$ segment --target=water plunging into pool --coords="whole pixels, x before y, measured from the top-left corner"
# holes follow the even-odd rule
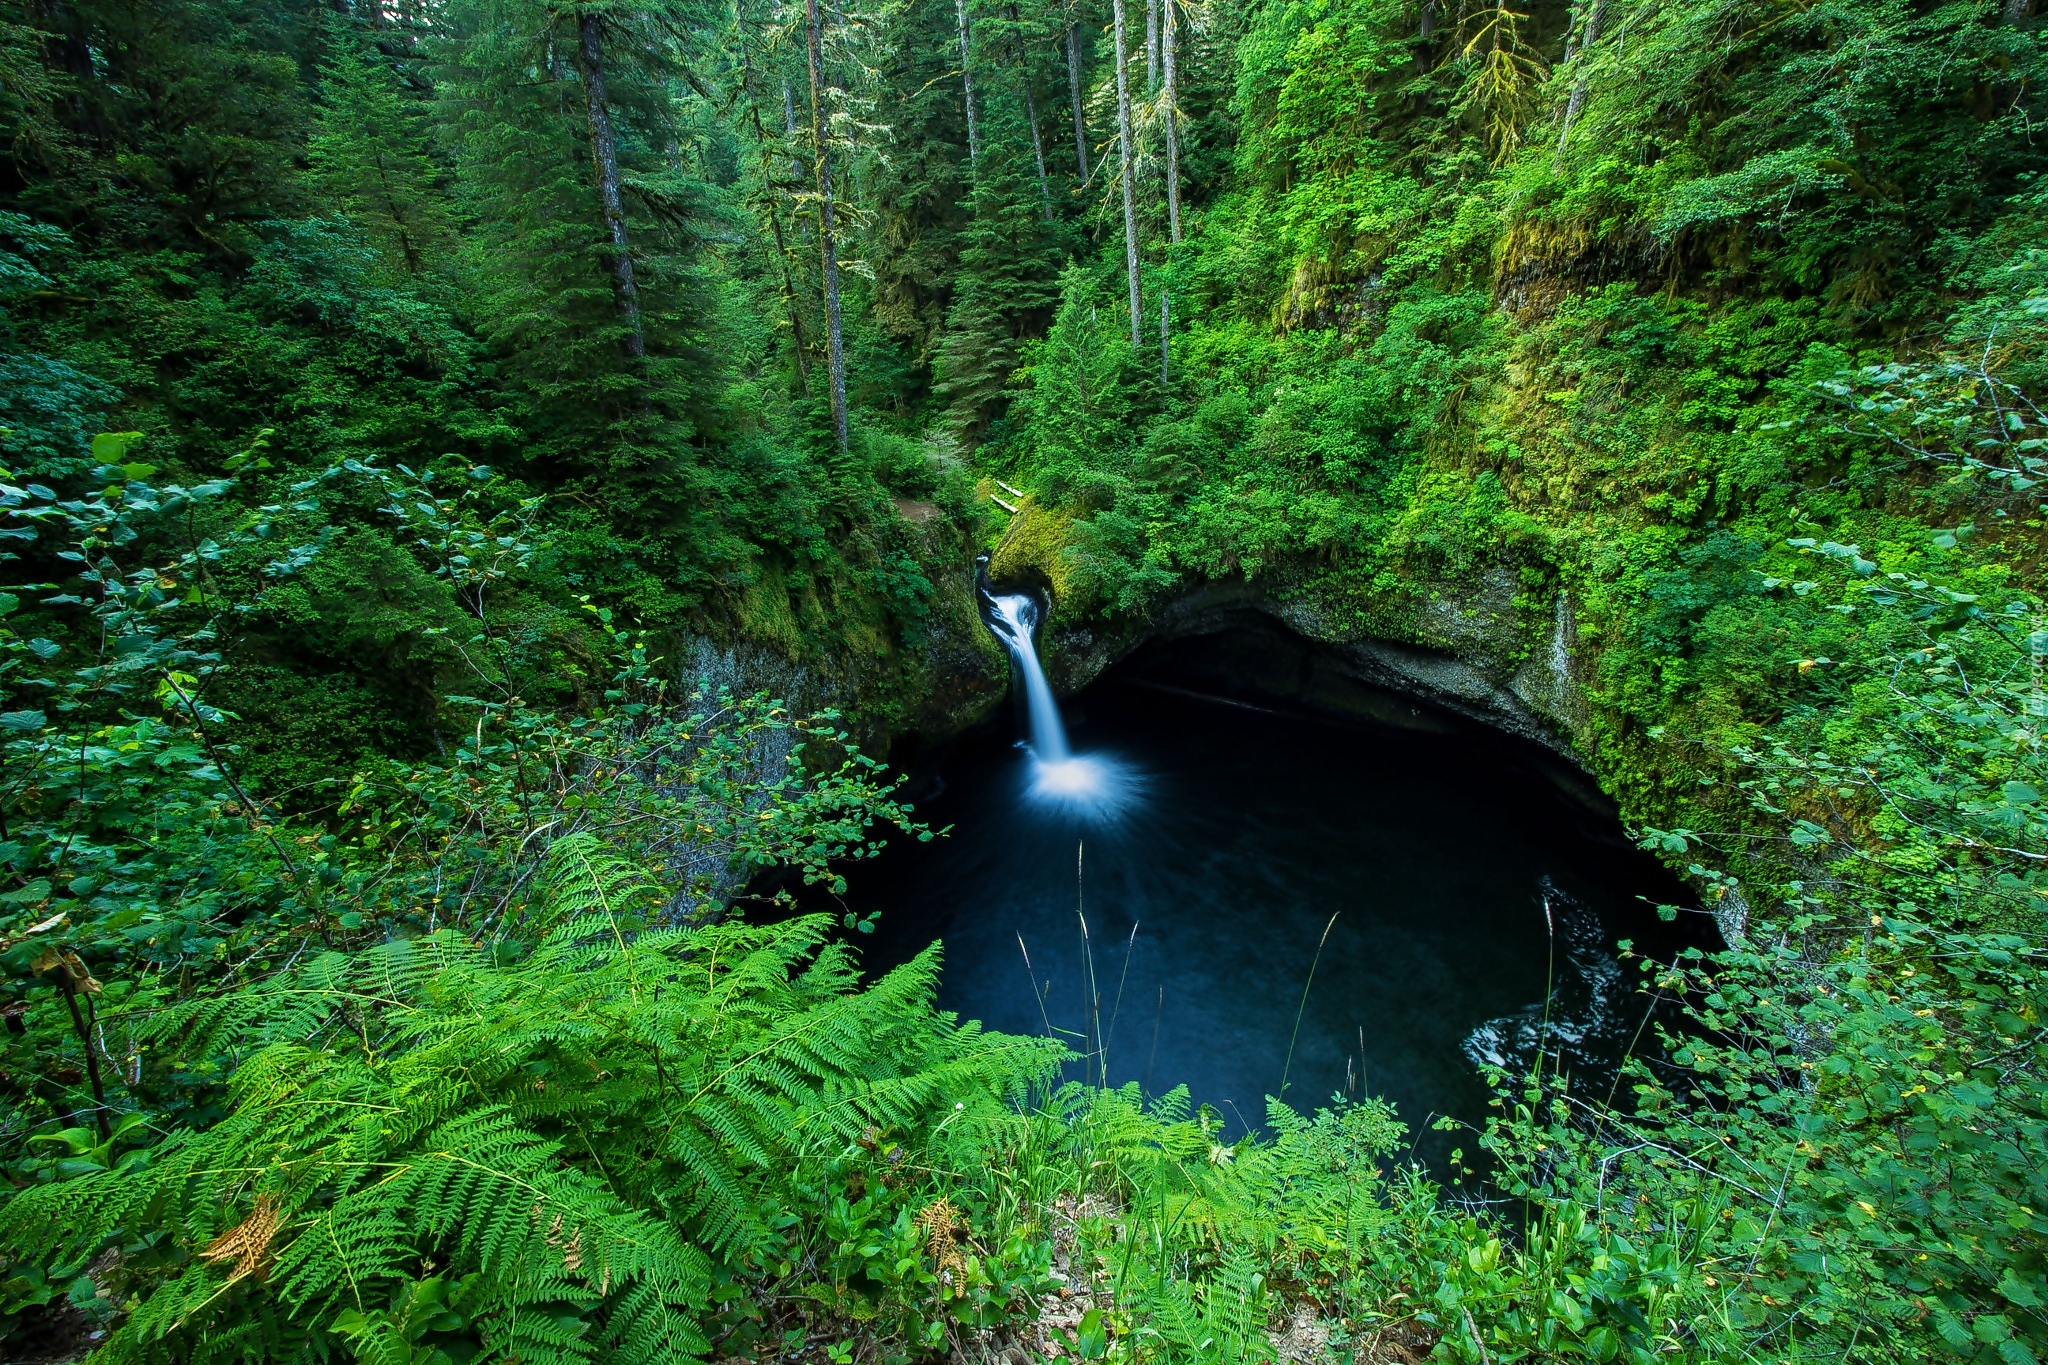
[[[1070,755],[1065,729],[1053,694],[1036,653],[1033,637],[1037,612],[1036,602],[1027,594],[997,596],[991,601],[998,631],[1018,662],[1024,677],[1031,728],[1031,744],[1040,763],[1065,763]]]
[[[1027,794],[1035,804],[1108,818],[1120,813],[1135,794],[1134,776],[1121,764],[1105,756],[1075,756],[1070,749],[1059,707],[1036,653],[1034,640],[1038,611],[1036,600],[1025,593],[991,597],[992,626],[1016,659],[1025,684],[1030,731],[1031,779]]]
[[[1233,677],[1279,668],[1308,646],[1294,637],[1221,635],[1144,652],[1060,706],[1035,649],[1038,604],[1022,594],[991,599],[989,622],[1015,656],[1029,727],[1025,746],[1006,717],[911,766],[916,818],[951,833],[927,844],[898,839],[877,859],[850,869],[845,909],[882,912],[864,959],[880,971],[943,939],[940,1006],[1008,1033],[1053,1033],[1080,1055],[1067,1074],[1162,1093],[1183,1082],[1237,1131],[1264,1123],[1267,1094],[1308,1110],[1339,1095],[1393,1099],[1422,1156],[1437,1164],[1472,1137],[1430,1132],[1433,1116],[1482,1124],[1490,1111],[1481,1066],[1526,1067],[1540,1054],[1604,1097],[1632,1040],[1650,1037],[1635,966],[1618,958],[1618,938],[1660,958],[1706,936],[1685,921],[1666,927],[1642,900],[1677,902],[1684,893],[1629,843],[1613,817],[1568,795],[1548,754],[1385,693],[1383,712],[1401,723],[1333,722],[1218,695]]]

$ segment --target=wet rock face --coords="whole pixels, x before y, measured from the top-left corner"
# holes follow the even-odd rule
[[[684,672],[737,691],[769,690],[800,711],[836,706],[867,751],[886,755],[897,741],[940,742],[977,724],[1002,702],[1011,684],[1009,658],[982,621],[979,586],[1032,590],[1051,616],[1039,637],[1044,666],[1056,693],[1071,694],[1142,651],[1156,670],[1179,666],[1207,692],[1422,729],[1441,726],[1447,713],[1531,740],[1583,767],[1591,753],[1584,683],[1589,674],[1569,593],[1557,594],[1544,617],[1518,602],[1514,576],[1504,569],[1414,593],[1362,626],[1354,608],[1341,618],[1281,570],[1251,582],[1236,578],[1197,582],[1142,619],[1074,619],[1061,611],[1057,586],[1027,564],[1005,578],[1001,561],[930,570],[937,590],[923,636],[889,655],[796,663],[760,646],[695,641]],[[1205,646],[1175,653],[1173,643],[1200,638]]]
[[[1187,638],[1230,633],[1258,643],[1204,652],[1235,661],[1225,668],[1211,667],[1213,690],[1283,701],[1335,714],[1406,724],[1399,711],[1411,711],[1416,724],[1426,724],[1424,707],[1388,707],[1388,691],[1539,743],[1576,762],[1584,761],[1578,743],[1587,731],[1576,626],[1568,593],[1556,597],[1550,630],[1534,640],[1507,584],[1485,579],[1463,595],[1438,594],[1416,601],[1400,638],[1387,638],[1338,624],[1309,597],[1286,593],[1285,586],[1228,580],[1201,584],[1176,598],[1147,620],[1111,625],[1094,622],[1053,625],[1045,649],[1047,670],[1060,693],[1072,693],[1132,654]]]
[[[684,690],[715,698],[721,689],[742,695],[767,692],[799,714],[837,708],[854,740],[868,753],[883,757],[901,736],[944,737],[970,728],[1004,700],[1009,688],[1008,657],[981,622],[971,572],[955,567],[959,546],[924,560],[934,588],[922,627],[904,638],[866,647],[844,644],[832,652],[799,658],[757,640],[686,636],[677,650],[676,681]]]

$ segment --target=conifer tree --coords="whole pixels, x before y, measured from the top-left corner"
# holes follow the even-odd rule
[[[658,585],[642,594],[651,608],[673,594],[678,603],[704,591],[713,568],[749,553],[732,528],[749,511],[742,497],[774,498],[773,485],[746,471],[746,450],[711,436],[728,428],[721,369],[733,349],[717,335],[726,320],[695,259],[706,191],[689,175],[670,166],[662,150],[674,138],[668,76],[680,59],[659,14],[614,7],[604,21],[620,38],[600,45],[605,111],[615,145],[619,212],[633,214],[633,295],[623,300],[617,266],[621,241],[607,212],[583,66],[581,18],[530,0],[453,0],[446,12],[451,35],[435,81],[439,119],[451,142],[466,218],[464,278],[477,328],[498,353],[502,379],[521,421],[526,477],[600,490],[609,508],[607,529],[638,548],[596,541],[588,581],[634,569],[635,559],[664,562]]]
[[[1051,221],[1052,209],[1042,137],[1032,84],[1028,50],[1015,4],[1009,4],[1008,9],[1012,45],[1017,74],[1017,84],[1029,131],[1042,204],[1047,221]]]
[[[1113,17],[1119,153],[1131,340],[1134,350],[1141,346],[1142,312],[1134,180],[1134,148],[1126,29],[1125,0],[1114,0]]]
[[[888,110],[886,153],[864,159],[866,201],[861,226],[861,253],[872,274],[871,304],[876,324],[905,350],[919,388],[944,333],[947,314],[955,299],[954,275],[977,197],[959,97],[957,15],[954,0],[915,0],[886,8],[874,54],[873,92],[877,111]],[[977,109],[987,143],[999,140],[1008,89],[977,81]],[[1000,11],[982,10],[977,25],[982,54],[1002,50]]]
[[[844,455],[849,443],[843,332],[830,151],[826,123],[822,24],[818,0],[805,0],[805,31],[811,110],[813,153],[817,193],[818,228],[826,319],[830,408],[837,449]]]
[[[981,137],[974,90],[971,29],[966,0],[955,0],[958,29],[966,124],[971,166],[978,170],[981,158]]]
[[[27,7],[63,85],[51,111],[65,130],[91,151],[97,166],[72,165],[59,198],[67,217],[94,216],[121,239],[195,246],[210,258],[246,261],[258,240],[256,225],[299,215],[306,207],[295,163],[303,156],[310,110],[302,72],[315,66],[323,23],[322,10],[306,4],[274,12],[248,0],[97,0]]]
[[[1179,171],[1177,43],[1177,0],[1163,0],[1164,6],[1162,39],[1163,73],[1163,119],[1166,154],[1166,182],[1170,241],[1176,244],[1181,241],[1181,205]]]
[[[645,342],[627,222],[620,191],[620,163],[605,75],[602,20],[594,10],[581,10],[575,15],[577,61],[589,126],[592,168],[611,248],[609,264],[613,290],[623,329],[622,345],[628,355],[638,359],[645,354]]]
[[[564,455],[588,449],[617,413],[620,396],[637,382],[625,371],[623,334],[607,271],[608,236],[591,170],[588,116],[574,73],[574,31],[531,0],[457,0],[450,13],[456,35],[436,76],[439,117],[456,163],[465,216],[475,225],[465,238],[475,314],[483,334],[503,351],[512,380],[546,408],[548,420],[534,434]]]
[[[1085,189],[1093,180],[1084,113],[1080,25],[1076,0],[1067,0],[1065,44],[1075,148],[1080,182]]]
[[[1024,338],[1049,324],[1057,295],[1060,254],[1049,223],[1034,205],[1033,184],[1021,156],[1020,108],[1000,108],[975,193],[974,215],[960,259],[957,290],[938,358],[938,395],[947,402],[947,423],[968,439],[976,437],[999,408]]]
[[[408,94],[397,72],[357,23],[335,17],[329,24],[329,54],[307,155],[322,197],[340,209],[373,244],[415,276],[446,255],[452,245],[453,224],[440,184],[441,172],[430,156],[426,107]]]
[[[797,389],[809,393],[809,348],[800,293],[797,287],[792,248],[783,226],[785,202],[800,191],[804,181],[804,167],[797,146],[793,101],[788,81],[780,82],[777,133],[772,135],[761,108],[768,77],[756,67],[752,29],[743,0],[734,0],[732,46],[740,61],[740,82],[736,100],[744,106],[740,115],[752,137],[755,154],[755,188],[750,201],[767,223],[774,248],[782,304],[790,335]]]

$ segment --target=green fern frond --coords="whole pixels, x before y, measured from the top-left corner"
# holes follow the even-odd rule
[[[936,1013],[937,948],[866,986],[826,917],[638,929],[660,889],[588,836],[559,841],[545,867],[542,946],[518,962],[452,932],[321,958],[234,996],[180,1004],[151,1023],[162,1055],[228,1060],[226,1116],[159,1144],[143,1162],[21,1192],[0,1210],[0,1238],[80,1264],[109,1245],[151,1242],[168,1254],[103,1352],[109,1360],[328,1357],[341,1350],[380,1351],[427,1275],[466,1286],[462,1318],[489,1351],[526,1361],[685,1361],[703,1353],[714,1263],[758,1263],[778,1246],[800,1173],[879,1130],[922,1135],[938,1159],[976,1166],[973,1144],[1018,1122],[1007,1103],[1051,1078],[1064,1052],[1055,1042],[991,1035]]]

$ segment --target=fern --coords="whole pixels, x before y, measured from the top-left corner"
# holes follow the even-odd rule
[[[107,1360],[325,1357],[344,1347],[363,1359],[391,1358],[428,1323],[445,1323],[491,1358],[525,1362],[670,1361],[703,1356],[714,1268],[759,1263],[775,1250],[799,1173],[877,1129],[916,1132],[987,1121],[1058,1064],[1055,1044],[981,1033],[933,1011],[936,948],[861,990],[856,965],[822,919],[646,928],[663,890],[587,834],[562,839],[548,859],[535,951],[514,963],[453,932],[327,957],[234,996],[166,1010],[150,1031],[160,1061],[197,1061],[238,1049],[222,1120],[158,1145],[145,1162],[23,1192],[0,1212],[0,1238],[79,1262],[111,1245],[154,1245],[163,1270],[101,1354]],[[460,1307],[424,1314],[449,1283],[460,1287]]]

